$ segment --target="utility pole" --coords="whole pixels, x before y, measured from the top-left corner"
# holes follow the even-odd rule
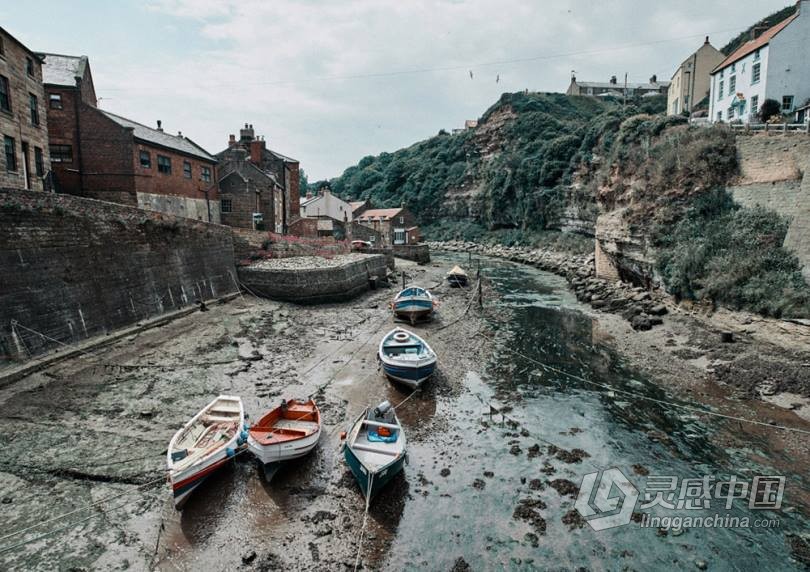
[[[623,111],[625,107],[626,109],[627,91],[627,80],[628,76],[627,72],[625,72],[624,79],[623,101]]]

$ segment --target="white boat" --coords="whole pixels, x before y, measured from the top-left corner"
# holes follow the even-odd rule
[[[395,328],[383,337],[379,345],[378,356],[385,373],[388,377],[413,389],[418,387],[434,373],[437,361],[436,354],[424,340],[412,332],[401,328]]]
[[[199,412],[172,437],[167,452],[168,477],[171,484],[176,508],[180,509],[189,496],[204,480],[228,461],[246,441],[247,435],[244,426],[244,410],[241,398],[234,396],[220,395]]]
[[[321,416],[318,408],[313,399],[306,400],[283,400],[279,406],[267,412],[249,429],[248,448],[263,467],[266,480],[270,481],[275,473],[283,462],[303,457],[315,448],[318,442],[322,427]]]
[[[366,499],[367,505],[376,494],[398,473],[403,469],[406,455],[406,438],[400,422],[388,400],[374,408],[366,408],[354,422],[346,438],[343,449],[344,457],[359,485]]]

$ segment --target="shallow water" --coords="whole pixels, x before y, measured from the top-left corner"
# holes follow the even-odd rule
[[[743,500],[736,500],[731,511],[724,511],[724,501],[713,500],[712,510],[656,510],[658,516],[710,516],[715,514],[779,519],[779,528],[696,528],[664,534],[636,523],[596,532],[587,525],[571,530],[561,520],[574,506],[574,496],[561,496],[547,481],[566,478],[579,487],[584,474],[616,466],[643,492],[647,480],[637,472],[697,479],[710,474],[725,480],[732,474],[749,481],[755,474],[773,474],[746,459],[746,451],[718,449],[711,438],[726,421],[701,422],[688,412],[590,385],[563,372],[667,402],[667,393],[635,373],[601,342],[591,319],[569,291],[563,278],[520,265],[484,258],[483,268],[501,297],[496,303],[512,310],[508,347],[526,357],[498,348],[492,361],[467,374],[461,397],[439,398],[432,416],[450,421],[445,437],[450,452],[438,454],[430,442],[411,445],[406,470],[410,496],[405,505],[386,564],[390,570],[422,568],[449,570],[460,556],[474,569],[570,569],[582,566],[592,569],[696,569],[696,564],[705,560],[710,570],[779,570],[802,569],[791,557],[785,533],[807,531],[807,522],[797,511],[789,512],[791,490],[801,486],[797,475],[788,475],[782,511],[751,510]],[[512,514],[521,499],[540,499],[547,507],[537,512],[548,525],[544,534]],[[590,455],[579,463],[566,463],[549,455],[543,439],[565,449],[582,449]],[[507,416],[521,424],[515,429],[506,424],[480,400],[513,407]],[[466,256],[446,254],[434,258],[442,263],[466,262]],[[538,442],[543,454],[529,459],[527,449]],[[541,479],[542,490],[531,489],[531,479]],[[561,371],[544,370],[537,361]],[[750,450],[761,448],[759,443],[750,443]],[[521,452],[509,454],[515,444]]]

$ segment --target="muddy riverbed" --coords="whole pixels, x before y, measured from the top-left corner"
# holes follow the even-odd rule
[[[365,569],[650,569],[801,569],[807,545],[800,535],[807,531],[805,465],[772,448],[768,430],[741,432],[734,424],[665,405],[690,396],[654,383],[613,348],[620,347],[615,328],[578,303],[561,278],[524,266],[484,258],[485,308],[480,312],[469,289],[449,289],[442,281],[443,273],[467,256],[439,254],[428,267],[404,266],[409,278],[433,289],[440,301],[439,316],[433,324],[417,326],[440,356],[440,373],[398,411],[408,433],[409,461],[403,473],[373,502],[362,547],[358,547],[365,503],[339,452],[340,432],[363,407],[387,399],[396,404],[409,394],[381,378],[375,357],[378,340],[392,325],[387,305],[394,289],[375,290],[349,303],[308,307],[240,297],[121,341],[85,357],[64,362],[0,390],[0,459],[0,509],[5,521],[3,536],[32,526],[27,532],[0,540],[0,568],[27,570],[353,570],[358,552]],[[280,472],[269,486],[245,454],[198,489],[181,512],[174,511],[163,475],[165,445],[175,430],[218,392],[241,395],[252,418],[283,398],[316,394],[325,420],[324,436],[314,454]],[[618,467],[640,489],[649,475],[752,477],[760,473],[786,476],[785,499],[781,511],[752,511],[738,499],[731,510],[735,516],[765,515],[780,522],[778,528],[641,528],[637,522],[595,533],[573,507],[584,474],[611,467]],[[693,395],[708,402],[724,396]],[[795,449],[808,441],[794,438]]]

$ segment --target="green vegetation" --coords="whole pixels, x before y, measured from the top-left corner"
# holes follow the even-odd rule
[[[679,299],[705,300],[735,309],[743,309],[774,317],[806,317],[810,312],[810,289],[801,275],[799,262],[795,256],[782,247],[788,224],[786,220],[774,212],[760,207],[746,208],[736,205],[726,190],[714,190],[697,197],[675,226],[659,226],[653,236],[657,251],[657,267],[668,290]]]
[[[407,204],[425,229],[427,238],[445,236],[445,224],[467,224],[467,239],[498,229],[517,229],[531,233],[547,229],[555,224],[566,199],[565,193],[575,168],[590,161],[595,146],[612,137],[624,118],[640,113],[660,113],[665,107],[665,98],[647,98],[623,105],[618,101],[543,93],[503,94],[500,100],[483,114],[478,129],[451,135],[444,131],[429,139],[395,152],[366,157],[329,183],[333,192],[344,198],[370,199],[375,206],[388,207]],[[499,129],[481,129],[491,122],[503,122]],[[475,197],[456,202],[448,199],[460,194]],[[583,202],[595,205],[592,197],[582,195]]]
[[[760,108],[758,115],[761,121],[768,122],[773,117],[781,116],[781,104],[775,100],[770,98],[765,100]]]
[[[720,50],[725,54],[729,55],[750,39],[754,30],[761,32],[779,23],[796,12],[797,4],[794,3],[762,19],[734,38]]]

